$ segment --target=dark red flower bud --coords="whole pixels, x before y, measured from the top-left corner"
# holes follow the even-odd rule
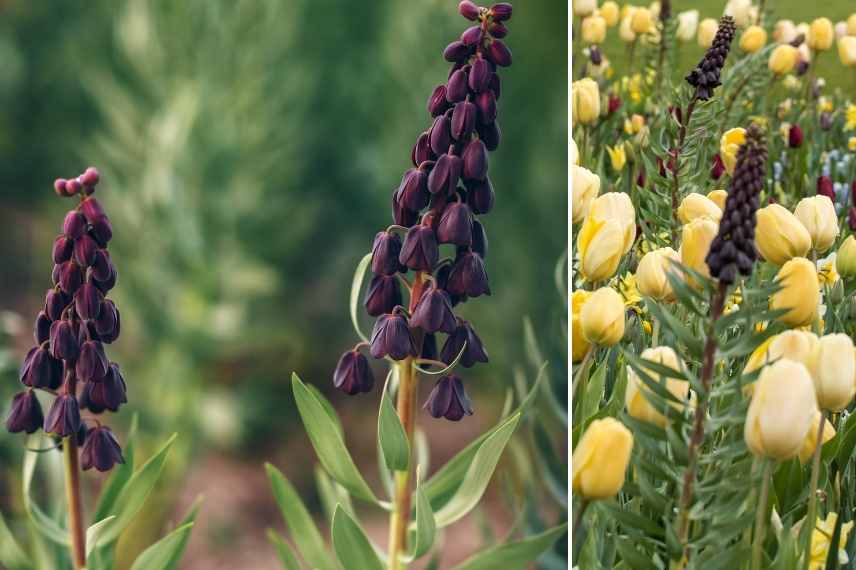
[[[477,124],[477,131],[487,150],[492,151],[496,150],[500,143],[501,137],[501,133],[498,122],[497,120],[492,123],[486,124]]]
[[[77,435],[81,421],[78,403],[75,397],[69,394],[64,394],[57,397],[50,409],[44,423],[44,431],[47,433],[52,433],[62,437]]]
[[[29,389],[14,396],[9,414],[5,422],[6,428],[10,433],[17,433],[24,432],[29,434],[33,433],[42,427],[44,420],[42,409],[37,397],[33,390]]]
[[[487,150],[483,141],[479,139],[473,139],[465,148],[462,155],[463,164],[462,173],[465,180],[482,180],[486,177],[488,169],[488,163]]]
[[[85,382],[98,382],[103,380],[109,369],[109,362],[105,353],[102,343],[97,341],[90,340],[83,343],[76,365],[75,371],[79,379]]]
[[[482,27],[477,25],[467,28],[462,34],[460,39],[463,44],[467,46],[474,46],[480,42],[483,36]]]
[[[798,125],[794,124],[790,128],[788,132],[788,143],[790,148],[798,148],[802,145],[804,137],[802,129]]]
[[[610,93],[608,97],[608,107],[607,105],[608,114],[612,114],[618,111],[622,104],[622,100],[618,95],[614,93]]]
[[[49,336],[50,350],[52,356],[57,359],[68,360],[73,361],[79,356],[79,344],[77,336],[77,332],[71,322],[66,320],[59,320],[52,323]]]
[[[107,216],[105,212],[95,197],[89,197],[81,202],[80,208],[83,215],[90,224],[94,224],[97,219]]]
[[[67,261],[58,265],[58,283],[63,292],[69,295],[73,295],[82,284],[82,274],[80,268],[72,261]]]
[[[83,470],[88,470],[94,467],[97,471],[104,472],[109,470],[116,464],[123,464],[124,460],[120,446],[111,430],[107,426],[100,425],[89,431],[80,456]]]
[[[398,279],[395,275],[376,275],[372,279],[365,295],[364,302],[364,306],[369,315],[375,317],[386,313],[390,313],[397,306],[402,305],[402,296]]]
[[[373,242],[371,266],[373,273],[377,275],[392,275],[398,272],[402,267],[398,260],[401,249],[401,239],[396,233],[387,231],[382,231],[377,233]]]
[[[100,246],[104,247],[111,240],[113,235],[112,224],[107,216],[101,216],[91,223],[91,230],[90,234],[97,242]]]
[[[718,180],[722,175],[725,171],[725,166],[720,155],[716,153],[713,158],[713,163],[711,169],[711,178],[714,180]]]
[[[80,181],[76,179],[71,179],[66,181],[65,187],[65,191],[66,195],[71,196],[75,195],[81,191],[82,185]]]
[[[851,230],[852,231],[856,232],[856,207],[850,207],[848,211],[848,224]]]
[[[452,309],[451,301],[447,292],[434,286],[424,292],[416,306],[410,321],[411,326],[421,328],[430,334],[440,331],[450,334],[456,329],[456,321]]]
[[[404,241],[399,258],[400,263],[411,269],[418,271],[431,271],[438,261],[439,257],[438,245],[433,231],[430,227],[422,225],[418,225],[409,229]]]
[[[441,360],[447,364],[451,364],[464,348],[464,351],[459,362],[461,365],[467,368],[474,366],[478,362],[486,363],[489,361],[487,352],[485,349],[481,340],[472,327],[469,322],[459,318],[457,321],[457,326],[454,332],[448,336],[441,351]]]
[[[70,239],[63,235],[57,237],[53,244],[52,253],[52,258],[55,264],[63,263],[71,258],[74,242]]]
[[[343,354],[339,360],[335,370],[333,378],[334,386],[349,395],[354,395],[360,393],[367,393],[372,390],[374,383],[374,377],[367,358],[357,350],[351,350]]]
[[[458,6],[459,13],[468,20],[475,21],[479,19],[479,7],[475,4],[469,0],[462,0]]]
[[[495,21],[489,25],[488,29],[488,33],[494,38],[498,39],[503,38],[507,36],[508,30],[506,26],[499,22]]]
[[[85,268],[94,264],[98,246],[95,240],[88,235],[84,235],[74,241],[74,258],[78,265]]]
[[[467,58],[470,54],[471,48],[460,41],[454,41],[447,46],[443,52],[443,56],[446,61],[453,62],[461,61]]]
[[[32,349],[25,360],[21,372],[21,380],[23,384],[33,388],[56,389],[61,385],[63,372],[62,363],[51,355],[47,349],[40,346]]]
[[[443,377],[436,383],[423,407],[427,410],[432,417],[437,418],[444,417],[449,420],[456,421],[473,414],[472,404],[464,389],[463,385],[459,377],[455,374]]]
[[[441,155],[428,176],[427,186],[430,193],[435,194],[451,194],[455,191],[463,166],[461,158],[453,154],[446,153]]]
[[[98,415],[106,410],[116,412],[122,404],[127,403],[127,389],[125,381],[116,363],[111,363],[107,373],[101,381],[85,383],[79,402],[81,409],[86,409]]]
[[[506,45],[500,39],[494,39],[487,47],[487,56],[490,61],[501,67],[509,67],[512,63],[512,54]]]
[[[52,321],[44,311],[41,311],[36,320],[34,328],[34,336],[36,343],[40,345],[48,340],[50,327]]]
[[[835,197],[834,186],[832,180],[827,176],[823,175],[818,177],[816,185],[817,189],[817,195],[821,195],[826,196],[835,204]]]
[[[638,187],[644,188],[646,184],[646,173],[644,167],[640,166],[639,172],[637,176],[636,183]]]
[[[394,223],[403,227],[409,227],[414,225],[419,219],[419,212],[409,210],[400,203],[398,189],[393,193],[392,202],[392,215]]]
[[[83,185],[87,187],[92,188],[97,185],[100,179],[100,174],[96,167],[88,167],[82,175],[81,174],[80,180]]]
[[[493,206],[495,201],[495,194],[489,177],[486,177],[482,180],[467,181],[468,192],[467,199],[469,206],[476,215],[480,215],[489,213]]]
[[[487,61],[478,56],[473,62],[468,77],[468,82],[469,88],[475,93],[479,93],[489,88],[492,72]]]
[[[474,219],[473,224],[472,239],[471,246],[472,250],[480,256],[483,260],[486,259],[488,250],[488,239],[482,223]]]
[[[430,141],[429,132],[423,132],[418,138],[412,150],[411,157],[414,166],[418,166],[424,162],[435,159],[435,156],[430,147]]]
[[[93,283],[86,283],[80,288],[75,296],[75,307],[78,314],[82,319],[94,320],[98,318],[104,298],[102,293]]]
[[[62,197],[67,197],[66,190],[65,191],[66,180],[62,178],[55,179],[54,186],[55,192]]]
[[[425,170],[414,168],[407,170],[404,174],[398,190],[398,198],[402,206],[412,211],[420,211],[428,205],[429,198],[428,185],[428,174]]]
[[[454,106],[453,110],[451,124],[451,132],[454,139],[460,141],[469,137],[474,130],[478,111],[476,105],[468,101],[461,101]]]
[[[438,85],[434,90],[428,100],[427,107],[429,114],[433,117],[435,117],[443,114],[448,107],[448,103],[446,99],[446,85]]]
[[[63,225],[63,233],[69,238],[73,240],[82,236],[86,230],[86,219],[81,213],[75,210],[67,212]]]
[[[512,5],[509,3],[498,3],[491,6],[490,11],[492,16],[494,20],[499,21],[505,21],[511,19],[512,13]]]
[[[488,90],[478,94],[475,100],[479,113],[478,115],[479,119],[482,124],[491,124],[497,119],[497,109],[495,96],[492,91]]]
[[[440,156],[446,153],[452,141],[450,114],[448,111],[445,115],[440,116],[435,119],[430,130],[430,146],[435,155]]]
[[[118,338],[120,331],[120,315],[118,310],[112,300],[106,299],[103,304],[100,314],[94,325],[96,333],[102,342],[109,344],[113,342]]]
[[[373,357],[378,359],[388,356],[394,360],[401,360],[417,354],[415,343],[406,319],[402,314],[394,313],[381,315],[376,322],[370,339],[370,352]]]
[[[450,272],[446,288],[451,294],[460,296],[477,297],[484,294],[491,295],[487,275],[482,257],[469,251],[459,254]]]
[[[69,303],[70,297],[66,295],[61,291],[55,289],[51,289],[46,292],[44,311],[51,321],[59,320],[62,316],[62,313]]]
[[[457,103],[466,99],[468,92],[468,75],[466,69],[459,69],[452,73],[448,80],[446,87],[446,101],[449,103]]]
[[[445,208],[438,224],[436,235],[438,243],[443,244],[448,243],[468,247],[472,242],[472,235],[473,217],[469,207],[463,203],[452,203]]]
[[[855,181],[851,183],[851,202],[855,207],[856,205],[856,181]]]

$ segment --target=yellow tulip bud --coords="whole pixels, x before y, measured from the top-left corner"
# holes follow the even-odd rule
[[[572,137],[570,140],[570,161],[572,165],[579,165],[579,154],[578,147],[576,143]]]
[[[706,18],[700,22],[698,29],[697,40],[699,46],[705,49],[710,48],[718,28],[718,24],[716,20],[712,18]]]
[[[727,191],[723,189],[714,190],[707,194],[707,198],[714,202],[720,209],[724,211],[725,207],[726,200],[728,195]]]
[[[696,34],[699,24],[699,10],[690,10],[679,13],[677,17],[678,23],[676,35],[680,41],[687,42],[691,41]]]
[[[573,7],[574,15],[584,17],[591,15],[597,8],[597,0],[573,0]]]
[[[592,421],[582,436],[572,455],[572,490],[587,500],[607,499],[617,494],[623,485],[633,445],[633,435],[624,425],[614,418],[607,417]]]
[[[699,218],[711,220],[718,223],[722,216],[722,210],[717,204],[710,199],[698,193],[690,193],[682,200],[678,210],[678,216],[681,222],[685,224]]]
[[[736,165],[737,155],[739,148],[745,141],[745,129],[739,127],[730,129],[723,134],[720,141],[720,156],[729,175],[732,174]]]
[[[745,30],[741,36],[739,45],[742,50],[748,53],[754,53],[764,47],[767,41],[767,32],[761,27],[756,25],[752,25]]]
[[[649,400],[654,397],[647,386],[632,367],[628,366],[628,382],[625,394],[625,404],[629,415],[636,419],[662,427],[666,427],[667,419],[663,409],[657,409]],[[662,347],[649,348],[642,352],[641,358],[661,364],[677,371],[681,371],[685,366],[671,347],[661,346]],[[689,382],[673,377],[663,377],[646,368],[645,373],[660,384],[664,384],[667,390],[679,400],[683,402],[689,398]],[[676,409],[681,409],[683,406],[674,402],[669,403]]]
[[[788,44],[783,44],[776,47],[771,54],[768,63],[768,67],[770,71],[777,75],[783,75],[791,72],[794,68],[799,59],[799,52],[796,48]]]
[[[849,15],[847,22],[847,35],[852,36],[856,36],[856,13]]]
[[[619,342],[624,335],[625,325],[625,310],[622,298],[613,288],[603,287],[593,293],[584,304],[581,311],[581,328],[583,336],[591,343],[602,346],[611,346]]]
[[[798,330],[789,330],[769,338],[753,352],[744,368],[744,374],[750,373],[770,363],[783,359],[799,362],[807,366],[818,343],[818,337],[813,332]],[[749,384],[747,387],[750,394],[754,384]]]
[[[746,27],[753,19],[753,7],[750,0],[729,0],[724,10],[724,15],[732,16],[733,17],[738,28]]]
[[[598,84],[592,78],[585,78],[572,83],[572,116],[574,123],[586,124],[590,124],[596,121],[600,114],[600,97]]]
[[[786,313],[778,318],[789,327],[798,327],[810,325],[817,317],[819,298],[819,283],[815,266],[808,259],[797,257],[786,262],[779,271],[775,279],[782,288],[772,295],[770,302],[770,309],[791,309]]]
[[[631,18],[631,29],[636,34],[645,34],[650,32],[653,26],[653,21],[651,12],[648,8],[642,7],[637,7],[633,12]]]
[[[636,227],[635,210],[628,194],[621,192],[608,192],[595,199],[592,203],[589,211],[592,216],[602,219],[611,219],[617,221],[622,226],[623,236],[622,253],[628,252],[632,246],[636,236]]]
[[[793,21],[788,19],[783,19],[776,22],[773,32],[773,38],[776,43],[783,44],[789,44],[796,39],[797,33],[795,25]]]
[[[852,36],[846,36],[838,39],[838,51],[840,60],[842,64],[848,67],[856,67],[856,37]]]
[[[582,361],[590,347],[590,343],[582,333],[581,322],[581,312],[583,307],[593,293],[582,289],[577,289],[572,294],[571,312],[572,322],[572,340],[571,344],[572,352],[572,362],[576,363]]]
[[[619,38],[626,43],[633,43],[636,39],[636,34],[632,28],[632,13],[637,9],[634,8],[628,12],[628,15],[622,17],[619,27]]]
[[[600,7],[600,14],[605,20],[608,27],[614,27],[619,22],[619,8],[617,3],[612,0],[608,0]]]
[[[613,147],[607,146],[606,149],[610,159],[613,170],[617,172],[621,171],[625,165],[627,159],[624,145],[623,143]]]
[[[584,219],[590,209],[591,204],[599,194],[601,181],[598,175],[581,166],[571,164],[572,184],[572,221],[576,223]]]
[[[836,267],[837,271],[842,277],[849,278],[856,276],[856,239],[853,235],[849,235],[839,248],[836,255]]]
[[[829,197],[821,195],[801,199],[796,207],[794,213],[796,217],[808,232],[811,238],[813,248],[819,253],[824,253],[833,245],[839,234],[838,218],[833,204]]]
[[[585,42],[589,44],[599,44],[603,42],[606,36],[606,21],[601,15],[593,14],[583,19],[582,24],[582,37]]]
[[[617,269],[621,258],[624,253],[623,246],[623,229],[619,222],[613,219],[599,219],[589,215],[585,218],[577,240],[577,248],[580,261],[579,270],[584,279],[589,282],[603,281],[611,277]]]
[[[826,51],[830,49],[835,38],[834,26],[828,18],[822,17],[814,20],[811,24],[807,38],[808,47],[816,51]]]
[[[665,247],[648,252],[643,256],[638,265],[636,273],[636,282],[639,292],[644,296],[663,302],[675,302],[675,295],[667,276],[667,272],[677,275],[674,263],[680,261],[679,254],[669,247]]]
[[[683,226],[682,233],[682,240],[679,252],[682,264],[707,277],[711,276],[705,260],[712,242],[718,231],[718,224],[706,218],[698,218]]]
[[[781,360],[764,368],[756,384],[747,415],[744,431],[744,437],[748,447],[754,455],[779,460],[787,460],[797,455],[802,447],[817,412],[817,407],[813,385],[808,372],[803,364],[789,360]]]
[[[818,443],[818,434],[821,416],[821,412],[817,411],[811,422],[811,426],[802,446],[799,452],[799,459],[802,464],[806,464],[813,455]],[[823,444],[827,443],[836,435],[836,431],[833,425],[826,419],[824,419],[823,437]]]
[[[804,257],[811,247],[811,237],[809,233],[796,216],[779,204],[772,204],[758,210],[756,214],[756,244],[761,255],[768,261],[780,266],[790,259],[797,257]]]
[[[856,387],[853,380],[856,373],[856,359],[854,359],[854,344],[848,335],[838,333],[826,335],[820,338],[810,358],[807,366],[814,382],[818,404],[821,409],[833,411],[840,411],[849,405],[853,398]]]

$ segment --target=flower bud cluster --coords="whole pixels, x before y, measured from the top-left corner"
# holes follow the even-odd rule
[[[82,417],[82,410],[97,415],[107,410],[115,412],[126,402],[126,385],[118,365],[110,361],[104,346],[114,342],[120,334],[120,315],[113,301],[105,297],[117,282],[117,272],[107,248],[112,236],[112,224],[94,195],[99,179],[99,172],[90,166],[83,174],[70,180],[58,179],[54,185],[57,194],[64,197],[79,196],[79,204],[66,214],[60,235],[55,239],[52,251],[52,286],[46,293],[43,309],[37,317],[34,329],[35,346],[27,353],[19,377],[26,390],[15,395],[6,426],[10,432],[34,433],[39,429],[59,437],[77,437],[83,447],[81,456],[83,469],[95,468],[102,472],[123,461],[121,450],[111,431],[96,420],[96,427],[90,429]],[[40,390],[56,396],[45,417],[35,391]]]
[[[491,294],[485,263],[488,251],[487,233],[478,216],[489,213],[496,197],[488,172],[488,152],[496,150],[501,138],[496,106],[502,92],[498,69],[511,65],[512,54],[502,40],[508,33],[506,25],[512,14],[511,4],[499,3],[487,8],[465,0],[459,3],[459,13],[474,24],[444,50],[443,57],[452,64],[447,81],[434,89],[426,105],[432,121],[429,129],[419,135],[411,153],[412,168],[407,170],[392,197],[393,226],[376,234],[372,247],[372,278],[363,304],[369,314],[377,318],[369,344],[369,353],[376,358],[437,360],[437,333],[448,335],[438,357],[444,364],[451,364],[460,353],[462,367],[488,361],[487,353],[471,324],[454,314],[453,308],[469,299]],[[473,412],[459,376],[451,375],[440,378],[424,407],[433,415],[456,421]],[[359,352],[359,346],[342,356],[334,374],[334,385],[349,394],[371,391],[374,381],[366,357]],[[410,291],[409,304],[404,304],[402,285]],[[454,257],[440,257],[446,247]],[[412,280],[405,276],[413,271]]]
[[[707,100],[713,95],[713,90],[721,84],[720,75],[729,51],[736,29],[734,20],[729,16],[722,16],[720,23],[712,44],[696,67],[687,75],[686,80],[689,84],[696,88],[696,97],[701,100]]]

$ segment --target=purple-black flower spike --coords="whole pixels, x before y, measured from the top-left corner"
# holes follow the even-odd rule
[[[5,423],[7,430],[11,433],[17,433],[24,432],[29,434],[33,433],[42,427],[44,420],[42,409],[34,391],[31,388],[25,391],[17,394],[13,397],[11,409]]]
[[[423,407],[435,418],[443,417],[451,421],[459,421],[465,416],[474,414],[471,402],[465,391],[463,384],[457,375],[452,374],[441,378],[435,385]]]
[[[418,225],[409,229],[404,241],[399,258],[401,264],[416,271],[432,271],[439,258],[439,253],[437,241],[434,232],[430,227],[423,225]]]
[[[333,381],[335,387],[349,395],[355,395],[359,393],[366,393],[371,391],[374,385],[374,377],[367,358],[358,350],[354,349],[344,353],[339,360],[334,373]]]
[[[395,275],[376,275],[372,279],[365,296],[364,301],[364,306],[367,312],[371,316],[376,317],[386,313],[390,313],[395,307],[402,304],[402,296],[400,286],[398,279]]]
[[[382,315],[376,321],[370,340],[370,352],[373,357],[378,359],[388,356],[394,360],[402,360],[417,354],[415,343],[406,317],[401,314],[395,313]]]
[[[81,421],[78,403],[75,397],[69,394],[62,394],[56,398],[44,422],[44,432],[55,434],[61,437],[66,437],[77,434]]]
[[[124,460],[121,448],[112,431],[106,426],[99,425],[89,431],[82,449],[81,456],[81,465],[84,470],[88,470],[94,467],[97,471],[104,472],[109,470],[116,464],[123,464]]]
[[[460,202],[450,204],[445,208],[438,224],[436,233],[437,241],[441,244],[451,244],[468,247],[472,244],[473,226],[473,218],[471,210],[467,204]]]
[[[393,275],[403,269],[398,260],[402,244],[401,239],[396,233],[388,231],[382,231],[377,233],[373,242],[372,251],[371,267],[372,271],[375,275]]]
[[[457,326],[454,332],[448,336],[443,346],[441,353],[440,360],[447,364],[451,364],[460,353],[463,348],[464,351],[459,362],[463,367],[468,368],[474,366],[477,362],[486,363],[490,360],[481,340],[469,322],[459,318],[457,322]],[[464,343],[466,343],[466,348],[464,349]]]
[[[453,295],[465,295],[469,297],[477,297],[484,294],[490,295],[490,289],[487,275],[482,258],[471,250],[459,254],[450,272],[446,289]]]
[[[410,322],[411,326],[420,328],[429,333],[443,332],[450,334],[456,330],[456,320],[453,312],[450,298],[447,292],[434,286],[429,288],[423,293],[414,310]]]

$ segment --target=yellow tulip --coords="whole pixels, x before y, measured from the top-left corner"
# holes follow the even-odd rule
[[[808,47],[815,51],[826,51],[830,49],[835,38],[834,26],[828,18],[822,17],[814,20],[811,24],[807,38]]]
[[[572,184],[572,221],[576,223],[584,219],[588,212],[592,203],[597,197],[599,193],[601,181],[598,175],[581,166],[571,164]]]
[[[714,202],[720,209],[724,212],[726,200],[728,195],[727,191],[723,189],[714,190],[707,194],[707,198]]]
[[[662,427],[666,427],[667,419],[662,410],[652,405],[650,398],[654,397],[647,386],[632,367],[628,366],[628,382],[625,394],[625,404],[629,415],[636,419]],[[642,352],[641,358],[661,364],[677,371],[681,371],[685,366],[671,347],[661,346],[653,348],[649,348]],[[689,396],[689,382],[673,377],[664,377],[643,366],[645,373],[658,383],[663,384],[668,391],[680,401],[686,401]],[[680,410],[683,406],[674,402],[670,402],[673,408]]]
[[[640,293],[644,296],[663,302],[675,302],[675,295],[666,273],[678,274],[673,262],[680,262],[679,254],[669,247],[664,247],[647,253],[643,256],[638,265],[636,273],[636,283]]]
[[[779,204],[772,204],[758,210],[756,214],[756,244],[761,255],[768,261],[780,266],[790,259],[797,257],[804,257],[811,247],[812,240],[808,231],[795,215]]]
[[[582,436],[572,455],[572,491],[589,500],[607,499],[617,494],[623,485],[633,445],[633,434],[616,419],[609,417],[592,421]]]
[[[728,173],[732,175],[736,164],[738,148],[745,142],[745,129],[739,127],[730,129],[723,134],[720,141],[720,156]]]
[[[751,0],[729,0],[725,7],[724,14],[733,17],[738,28],[746,27],[749,23],[755,19],[754,16],[757,9],[752,9],[754,8],[751,3]]]
[[[856,36],[846,36],[838,39],[838,52],[841,63],[848,67],[856,67]]]
[[[578,147],[576,143],[572,137],[570,140],[570,161],[572,165],[579,165],[579,154]]]
[[[635,210],[628,194],[621,192],[607,192],[594,200],[591,205],[590,210],[590,215],[602,219],[611,219],[617,221],[622,226],[623,236],[622,253],[628,252],[632,246],[636,236],[636,227]]]
[[[621,224],[615,219],[600,219],[587,215],[578,236],[577,243],[577,248],[580,261],[579,268],[581,274],[587,282],[594,282],[606,280],[614,274],[624,253],[623,244],[624,233]]]
[[[584,17],[591,15],[597,8],[597,0],[573,0],[573,7],[574,15]]]
[[[852,36],[856,36],[856,13],[849,15],[847,22],[847,35]]]
[[[764,368],[756,384],[745,422],[744,437],[748,447],[754,455],[779,460],[787,460],[797,455],[802,447],[811,427],[817,411],[814,389],[808,372],[803,364],[789,360],[781,360]]]
[[[599,11],[601,16],[604,18],[608,27],[614,27],[619,22],[619,8],[617,3],[612,0],[606,0],[601,7]]]
[[[821,416],[821,412],[817,411],[814,418],[812,419],[810,429],[799,452],[799,459],[802,464],[807,463],[812,458],[818,443],[818,434]],[[822,437],[824,444],[831,440],[836,435],[836,431],[834,427],[828,420],[824,419],[824,425]]]
[[[711,47],[713,40],[718,29],[718,22],[712,18],[706,18],[700,22],[698,29],[697,40],[700,47],[707,49]]]
[[[625,119],[624,126],[624,131],[629,135],[633,135],[637,134],[644,128],[645,124],[645,119],[643,115],[637,114],[633,114],[630,119]]]
[[[856,361],[853,342],[848,335],[838,333],[826,335],[820,338],[810,358],[807,366],[814,382],[818,404],[821,409],[833,411],[840,411],[849,405],[853,398],[856,387],[854,380],[856,373]]]
[[[592,78],[585,78],[572,83],[572,116],[574,123],[586,124],[590,124],[596,121],[600,114],[600,96],[598,84]]]
[[[636,34],[645,34],[651,32],[653,25],[653,20],[650,9],[643,7],[637,7],[633,12],[631,18],[631,29]]]
[[[789,44],[796,39],[797,33],[795,25],[793,21],[788,19],[783,19],[776,22],[773,32],[773,38],[776,43],[783,44]]]
[[[593,14],[583,19],[582,24],[582,37],[585,42],[589,44],[599,44],[603,42],[606,36],[606,30],[607,26],[606,21],[601,15]]]
[[[811,541],[809,565],[809,570],[823,570],[826,566],[826,562],[829,555],[829,551],[837,522],[837,513],[830,512],[825,520],[819,519],[812,533]],[[837,549],[838,559],[847,558],[846,547],[848,541],[848,537],[854,525],[852,520],[841,525],[840,537]]]
[[[849,278],[856,276],[856,239],[853,235],[849,235],[839,248],[836,255],[836,267],[837,271],[842,277]]]
[[[583,336],[591,343],[602,346],[611,346],[618,343],[624,335],[625,325],[625,308],[621,296],[613,288],[603,287],[594,292],[588,299],[581,309],[581,328]]]
[[[754,53],[761,49],[767,43],[767,32],[761,27],[756,25],[752,25],[745,30],[741,36],[739,45],[742,50],[748,53]]]
[[[619,26],[619,38],[626,43],[633,43],[636,39],[636,34],[632,28],[632,13],[637,9],[634,7],[626,13],[628,14],[622,16]]]
[[[802,199],[796,207],[794,213],[796,217],[809,233],[812,241],[812,247],[819,253],[824,253],[833,245],[839,234],[838,218],[833,203],[827,196],[820,195]]]
[[[611,165],[614,171],[619,172],[624,168],[627,160],[624,144],[622,143],[614,147],[606,146],[607,152],[610,158]]]
[[[817,317],[819,298],[819,283],[816,269],[813,263],[804,258],[797,257],[786,262],[779,271],[775,279],[782,288],[772,295],[770,302],[770,309],[790,309],[778,319],[789,327],[798,327],[810,325]]]
[[[684,42],[690,42],[696,35],[699,24],[699,10],[688,10],[678,14],[677,18],[678,22],[676,33],[677,38]]]
[[[581,289],[577,289],[572,294],[571,312],[572,328],[572,340],[571,344],[572,352],[572,362],[576,363],[582,361],[591,346],[582,333],[581,322],[581,312],[584,305],[592,294],[591,292]]]
[[[710,246],[718,231],[718,224],[706,218],[698,218],[683,226],[682,233],[682,240],[679,252],[682,264],[707,277],[711,276],[705,259],[709,251]]]
[[[678,217],[681,222],[685,224],[699,218],[711,220],[718,223],[722,216],[722,209],[712,200],[705,196],[698,193],[690,193],[682,200],[678,209]]]
[[[796,48],[788,44],[782,44],[773,49],[768,62],[768,67],[770,71],[777,75],[784,75],[791,72],[796,65],[799,59],[799,52]]]
[[[856,137],[850,137],[848,140],[848,150],[856,152]]]

